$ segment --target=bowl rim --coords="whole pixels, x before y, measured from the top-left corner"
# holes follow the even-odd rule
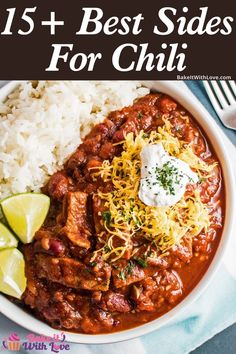
[[[235,187],[232,168],[230,161],[230,157],[227,151],[222,138],[223,133],[220,130],[215,121],[201,103],[192,93],[182,81],[142,81],[142,84],[155,91],[159,91],[167,94],[171,96],[185,108],[190,112],[206,133],[213,147],[222,166],[226,197],[226,201],[225,208],[226,212],[224,225],[221,239],[213,259],[204,275],[195,287],[183,300],[167,313],[156,319],[134,328],[112,333],[93,335],[76,333],[64,331],[66,335],[66,341],[81,344],[105,344],[118,342],[132,339],[147,334],[168,324],[185,311],[205,290],[216,273],[219,268],[233,228],[233,218],[236,204]],[[52,337],[56,334],[63,332],[52,328],[50,326],[37,319],[10,301],[2,295],[0,295],[0,309],[1,313],[16,323],[29,331]],[[12,81],[0,90],[0,100],[2,100],[21,82],[17,81]]]

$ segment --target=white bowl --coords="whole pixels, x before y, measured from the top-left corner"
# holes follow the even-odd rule
[[[206,288],[216,272],[220,264],[232,230],[234,213],[235,213],[236,197],[232,169],[231,169],[229,153],[226,151],[220,130],[214,120],[201,104],[182,82],[176,81],[146,81],[142,83],[153,90],[162,92],[171,96],[190,112],[207,134],[217,154],[222,166],[226,191],[226,211],[225,222],[222,237],[213,260],[204,276],[188,296],[180,303],[170,311],[161,317],[148,323],[144,324],[132,329],[109,334],[93,335],[80,334],[65,332],[67,342],[92,344],[117,342],[131,339],[146,334],[163,326],[178,315],[188,306],[199,297]],[[61,331],[57,331],[20,308],[8,300],[3,296],[0,295],[0,311],[10,319],[32,332],[36,332],[48,336],[53,336],[56,332],[61,333]],[[10,83],[0,90],[0,100],[4,100],[9,93],[20,83],[15,81]]]

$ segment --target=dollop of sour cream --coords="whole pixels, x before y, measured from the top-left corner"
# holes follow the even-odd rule
[[[158,143],[156,144],[144,146],[141,152],[141,178],[139,190],[139,198],[145,205],[159,207],[171,206],[177,203],[183,196],[185,192],[187,184],[192,184],[197,183],[199,179],[197,174],[193,172],[187,163],[177,158],[170,156],[164,149],[162,143]]]

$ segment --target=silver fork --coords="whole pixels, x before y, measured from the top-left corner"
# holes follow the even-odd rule
[[[236,129],[236,85],[233,80],[227,81],[203,81],[204,86],[211,102],[217,114],[225,126],[231,129]]]

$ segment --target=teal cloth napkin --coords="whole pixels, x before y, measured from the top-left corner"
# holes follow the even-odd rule
[[[84,354],[121,354],[125,353],[146,354],[188,354],[188,353],[225,328],[236,322],[236,256],[236,240],[232,239],[223,263],[215,277],[202,296],[183,312],[173,321],[164,327],[140,338],[120,343],[101,345],[87,345],[73,344],[69,343],[70,347],[70,351],[62,351],[59,353]],[[205,106],[234,144],[236,145],[236,133],[227,129],[222,126],[209,101],[200,82],[188,81],[187,85]],[[16,332],[23,339],[29,333],[0,314],[0,342],[11,333]],[[46,350],[27,350],[21,349],[19,353],[43,354]],[[235,181],[236,179],[236,150],[231,152],[235,157]],[[13,353],[7,350],[4,350],[5,353]],[[1,348],[2,343],[0,343],[0,352]]]
[[[236,131],[234,130],[229,129],[224,126],[217,115],[210,102],[205,90],[202,81],[198,81],[194,80],[196,81],[187,81],[185,82],[186,84],[189,88],[201,102],[212,116],[223,131],[228,137],[235,146],[236,146]]]

